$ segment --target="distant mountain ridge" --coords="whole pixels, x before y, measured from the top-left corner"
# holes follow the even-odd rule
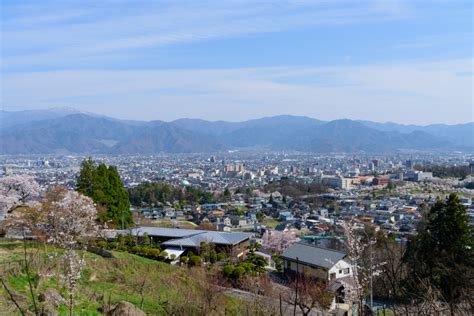
[[[390,122],[382,123],[367,121],[358,121],[367,126],[382,131],[396,131],[402,133],[410,133],[416,131],[422,131],[452,142],[462,146],[474,146],[474,122],[468,123],[451,125],[443,124],[433,124],[424,126],[414,125],[406,125]]]
[[[71,107],[55,107],[55,108],[35,110],[11,111],[6,111],[0,110],[0,128],[8,127],[13,126],[25,124],[27,123],[62,117],[73,114],[83,113],[88,115],[95,116],[100,116],[92,113],[82,112]]]
[[[321,152],[388,152],[412,150],[427,151],[443,151],[456,150],[474,153],[474,123],[451,125],[442,124],[423,126],[348,120],[323,121],[307,117],[286,115],[268,117],[241,122],[209,121],[198,119],[181,119],[170,122],[158,121],[132,121],[120,120],[88,113],[84,113],[70,109],[62,110],[47,110],[12,112],[0,111],[0,154],[91,154],[95,153],[114,154],[134,154],[212,152],[225,150],[252,149],[280,151]]]

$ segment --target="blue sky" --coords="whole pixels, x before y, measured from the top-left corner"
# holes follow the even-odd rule
[[[149,120],[154,119],[170,120],[185,117],[235,121],[282,114],[304,115],[326,120],[345,118],[420,124],[473,122],[473,38],[472,1],[407,1],[380,0],[376,1],[297,1],[120,1],[35,1],[1,0],[1,107],[5,110],[35,109],[65,106],[120,118]]]

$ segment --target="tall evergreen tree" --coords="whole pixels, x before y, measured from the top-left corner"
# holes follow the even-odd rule
[[[98,218],[103,222],[108,222],[110,221],[118,227],[127,228],[132,222],[132,217],[130,209],[130,203],[128,191],[124,187],[117,169],[113,166],[108,167],[104,164],[98,164],[90,158],[82,162],[81,166],[81,170],[77,180],[76,190],[92,198],[99,208],[104,210]]]
[[[445,201],[439,200],[426,215],[415,240],[410,243],[406,257],[411,271],[409,280],[414,291],[421,291],[418,287],[420,279],[427,282],[441,294],[439,299],[449,303],[451,314],[455,314],[459,303],[467,304],[473,294],[474,282],[474,244],[473,233],[465,207],[461,204],[457,195],[451,194]]]
[[[96,164],[94,160],[93,161],[90,156],[87,160],[83,160],[81,164],[79,176],[78,175],[76,186],[76,190],[82,193],[87,196],[92,197],[94,190],[94,184],[96,173]]]

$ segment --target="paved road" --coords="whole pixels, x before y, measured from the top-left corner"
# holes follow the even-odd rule
[[[245,291],[233,288],[229,288],[224,291],[226,295],[239,298],[243,300],[249,301],[253,301],[255,298],[255,294]],[[282,302],[282,314],[286,316],[292,316],[294,312],[294,306],[285,302]],[[261,298],[267,300],[273,300],[272,304],[277,308],[278,312],[280,308],[280,304],[279,300],[266,297],[262,296],[258,296]],[[328,315],[328,313],[324,314],[319,311],[312,311],[308,316],[317,316]],[[297,307],[296,311],[296,315],[303,315],[298,307]]]

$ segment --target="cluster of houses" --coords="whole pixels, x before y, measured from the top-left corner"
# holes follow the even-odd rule
[[[332,228],[346,218],[352,218],[366,225],[372,226],[377,230],[381,229],[389,233],[401,235],[412,235],[416,234],[417,223],[421,220],[423,210],[432,206],[436,201],[436,196],[420,198],[410,196],[402,197],[394,197],[388,196],[378,200],[368,196],[364,198],[351,198],[335,199],[330,209],[326,208],[322,208],[312,209],[302,202],[290,204],[287,209],[279,210],[276,216],[282,222],[274,229],[279,230],[290,230],[301,231],[313,235],[328,235],[332,234]],[[468,213],[474,221],[474,205],[471,199],[463,197],[461,201],[468,208]]]
[[[258,215],[264,215],[280,221],[275,230],[286,230],[291,229],[304,232],[312,235],[330,235],[332,227],[345,218],[352,218],[388,232],[403,235],[411,235],[416,234],[416,227],[421,217],[423,208],[433,205],[436,201],[436,196],[418,197],[408,195],[403,197],[386,196],[380,199],[375,199],[368,194],[363,195],[329,196],[324,198],[334,200],[325,207],[314,208],[304,201],[288,198],[283,202],[283,196],[279,192],[265,193],[256,191],[254,197],[245,200],[237,198],[231,202],[212,204],[204,204],[194,207],[186,207],[181,210],[168,206],[162,208],[146,209],[141,210],[144,217],[152,220],[163,219],[191,221],[196,224],[207,223],[214,225],[216,230],[228,232],[235,230],[243,230],[263,233],[266,228],[259,221]],[[468,209],[469,214],[474,214],[474,205],[470,198],[462,198],[462,202]]]
[[[294,232],[300,237],[300,241],[289,246],[281,255],[284,274],[288,276],[304,275],[327,281],[328,287],[334,294],[332,309],[350,310],[345,298],[353,285],[353,273],[351,265],[339,242],[331,238],[341,233],[339,223],[348,218],[352,218],[359,222],[359,227],[370,226],[401,237],[416,234],[416,226],[421,219],[423,210],[427,209],[436,202],[436,196],[421,196],[417,195],[374,197],[370,193],[362,194],[348,193],[342,194],[329,194],[322,196],[328,203],[323,207],[314,208],[304,201],[288,197],[284,198],[279,192],[265,193],[254,191],[253,198],[244,199],[238,197],[230,203],[204,204],[198,207],[179,210],[168,207],[156,211],[158,218],[180,219],[192,221],[197,224],[204,223],[215,225],[216,231],[140,227],[133,232],[139,235],[146,234],[163,245],[167,253],[173,254],[176,259],[190,251],[198,253],[203,242],[213,243],[218,250],[235,253],[239,258],[244,258],[249,244],[260,237],[268,229],[259,222],[258,214],[275,219],[279,224],[271,230]],[[272,252],[261,248],[258,253],[266,259],[269,270],[275,269],[275,263],[272,259]],[[470,198],[461,198],[462,203],[466,206],[474,224],[474,205]],[[149,217],[153,212],[145,213]]]
[[[257,209],[245,204],[237,203],[219,203],[217,204],[205,204],[195,207],[184,208],[183,210],[178,210],[172,207],[156,208],[145,208],[140,210],[144,218],[152,220],[165,220],[188,221],[198,224],[205,223],[209,223],[215,226],[218,231],[230,231],[234,228],[248,229],[252,229],[258,222],[256,214],[257,213]],[[246,211],[238,212],[239,208]]]
[[[279,208],[275,203],[272,204],[268,202],[270,194],[262,193],[255,189],[256,196],[245,200],[241,195],[234,195],[234,199],[231,202],[202,204],[197,206],[186,206],[181,209],[176,209],[170,205],[166,205],[162,207],[148,208],[141,208],[139,211],[144,218],[152,220],[173,220],[182,221],[187,220],[197,224],[208,223],[215,225],[217,230],[224,231],[229,231],[236,228],[243,229],[252,229],[258,224],[257,213],[263,211],[267,211],[273,208],[275,210]],[[279,192],[274,192],[275,200],[281,202],[282,195]]]

